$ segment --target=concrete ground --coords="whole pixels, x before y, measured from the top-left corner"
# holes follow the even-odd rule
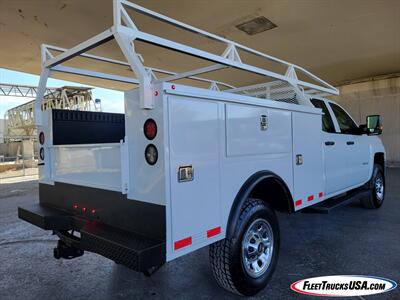
[[[208,249],[202,249],[165,265],[150,278],[130,270],[111,261],[89,252],[82,257],[72,260],[56,260],[52,258],[52,250],[56,242],[54,236],[17,218],[17,206],[37,201],[37,180],[28,182],[0,184],[0,299],[137,299],[141,298],[162,299],[230,299],[236,297],[219,288],[214,281],[208,264]],[[279,215],[281,231],[281,251],[277,269],[268,287],[258,295],[258,299],[305,299],[310,297],[294,293],[289,287],[294,281],[309,277],[340,274],[356,274],[380,276],[400,282],[400,169],[388,169],[386,201],[379,210],[369,210],[361,208],[358,203],[338,209],[328,215],[310,214]],[[379,295],[359,297],[361,299],[400,299],[400,287],[388,293]]]

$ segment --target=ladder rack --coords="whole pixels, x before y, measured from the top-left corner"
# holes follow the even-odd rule
[[[309,95],[338,95],[338,89],[301,67],[242,45],[235,42],[178,21],[125,0],[113,0],[113,17],[114,23],[112,27],[68,50],[50,45],[42,45],[42,71],[36,101],[36,108],[39,108],[46,88],[46,82],[52,72],[62,72],[135,84],[139,85],[141,105],[143,109],[153,109],[154,103],[152,85],[160,82],[173,81],[186,78],[210,83],[210,89],[219,90],[220,86],[225,88],[225,92],[241,93],[252,96],[301,104],[308,104]],[[221,54],[212,53],[148,33],[140,30],[129,14],[128,10],[153,18],[194,34],[199,35],[224,44],[226,50]],[[180,73],[145,66],[143,57],[135,51],[135,41],[139,41],[182,53],[208,61],[212,63],[208,66]],[[226,68],[233,68],[264,76],[274,80],[259,85],[244,87],[235,87],[229,84],[197,76]],[[114,75],[66,66],[61,64],[77,56],[114,64],[128,66],[134,71],[135,77],[129,77]],[[92,49],[114,39],[116,41],[127,61],[121,61],[85,53]],[[240,55],[242,53],[250,54],[271,62],[277,63],[285,68],[285,73],[280,73],[246,63]],[[41,109],[36,109],[38,126],[41,124]],[[155,72],[168,75],[159,79],[155,76]],[[308,81],[300,80],[297,74],[302,74]],[[56,56],[52,55],[51,50],[61,52]],[[272,95],[278,95],[275,99]]]

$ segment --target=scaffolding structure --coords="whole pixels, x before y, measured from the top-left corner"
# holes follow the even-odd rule
[[[82,87],[65,86],[60,88],[46,88],[41,107],[42,110],[53,109],[62,109],[88,111],[101,111],[101,101],[92,99],[92,88]],[[6,112],[4,116],[5,122],[5,129],[4,140],[14,140],[35,138],[36,134],[35,131],[36,127],[35,122],[35,100],[33,100],[8,110]],[[37,97],[37,87],[32,86],[9,84],[0,84],[0,96],[28,97]]]

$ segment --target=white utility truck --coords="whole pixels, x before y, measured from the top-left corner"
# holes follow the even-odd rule
[[[19,217],[46,230],[52,231],[60,238],[53,254],[57,258],[72,258],[80,256],[86,251],[94,252],[149,275],[164,263],[208,245],[213,274],[219,285],[232,292],[243,295],[254,295],[266,286],[277,264],[280,239],[276,212],[293,213],[308,207],[317,211],[330,206],[319,203],[337,203],[359,194],[362,203],[369,208],[380,208],[384,199],[384,174],[385,150],[377,135],[381,133],[380,116],[367,116],[366,125],[358,126],[342,107],[324,97],[338,94],[337,89],[300,67],[159,14],[127,1],[114,0],[114,23],[111,28],[68,50],[48,45],[42,45],[42,70],[35,108],[39,145],[39,203],[29,207],[19,207]],[[48,77],[56,71],[134,84],[135,88],[125,92],[125,114],[60,110],[43,110],[41,105]],[[213,64],[178,73],[146,66],[145,53],[137,53],[137,43],[163,48]],[[134,20],[133,14],[149,17],[186,34],[198,35],[223,47],[225,51],[218,54],[143,31]],[[78,56],[88,60],[121,66],[131,71],[133,76],[108,74],[67,65],[68,60]],[[238,71],[259,77],[261,83],[249,86],[235,86],[215,80],[222,69]],[[114,40],[127,61],[97,56],[87,52],[100,45]],[[279,65],[284,72],[277,72],[277,68],[266,68],[264,62]],[[251,56],[262,62],[260,67],[250,63]]]

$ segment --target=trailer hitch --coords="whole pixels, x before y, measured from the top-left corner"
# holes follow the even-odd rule
[[[67,259],[71,259],[82,256],[84,254],[84,250],[78,247],[79,243],[79,238],[75,236],[73,231],[70,233],[66,231],[55,231],[54,234],[55,234],[60,238],[57,243],[57,246],[53,251],[54,258],[58,259],[62,258]]]
[[[54,258],[58,259],[62,258],[67,259],[71,259],[82,256],[84,254],[84,250],[76,248],[72,246],[69,246],[61,240],[59,240],[57,244],[57,247],[53,249]]]

